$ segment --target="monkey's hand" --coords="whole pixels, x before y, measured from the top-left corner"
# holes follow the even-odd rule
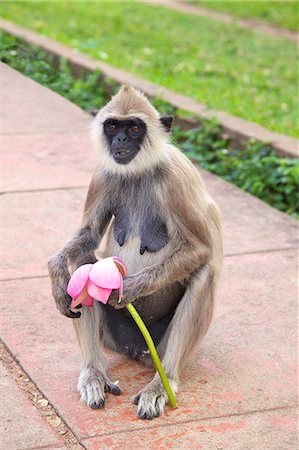
[[[120,302],[119,301],[119,291],[117,290],[113,291],[109,298],[108,303],[116,309],[120,309],[125,307],[128,304],[134,301],[140,295],[136,288],[136,280],[134,276],[129,276],[125,278],[124,277],[123,286],[123,295]]]
[[[63,252],[60,253],[51,258],[48,263],[48,268],[50,277],[52,284],[52,293],[56,303],[57,308],[61,313],[67,317],[74,318],[80,317],[80,312],[75,312],[70,310],[71,298],[67,293],[67,289],[68,283],[70,279],[70,275],[67,266],[67,259]]]
[[[68,284],[65,280],[60,286],[57,282],[57,285],[54,281],[52,291],[56,304],[57,307],[60,312],[67,317],[72,318],[79,318],[81,314],[80,312],[71,311],[70,308],[71,301],[71,297],[67,294],[67,284]]]

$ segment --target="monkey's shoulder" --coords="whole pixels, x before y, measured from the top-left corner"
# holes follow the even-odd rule
[[[165,178],[169,181],[179,181],[183,184],[191,185],[196,186],[198,185],[202,186],[204,183],[201,175],[199,171],[197,166],[178,148],[173,145],[167,145],[168,166],[167,177]],[[179,186],[179,184],[176,185]]]

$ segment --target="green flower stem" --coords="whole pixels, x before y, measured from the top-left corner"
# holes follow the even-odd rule
[[[135,308],[130,302],[126,307],[129,312],[135,321],[141,332],[145,340],[150,352],[152,358],[157,370],[159,373],[162,382],[169,399],[170,404],[173,408],[177,408],[177,402],[166,375],[157,352],[153,341],[150,334],[145,325],[143,321]]]

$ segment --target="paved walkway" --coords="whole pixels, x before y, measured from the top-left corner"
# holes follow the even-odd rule
[[[184,374],[178,398],[179,408],[175,411],[168,408],[164,416],[149,422],[138,420],[130,398],[153,376],[150,370],[111,352],[108,356],[112,381],[119,379],[123,394],[118,397],[107,395],[105,410],[92,410],[80,404],[76,384],[80,363],[80,355],[70,320],[57,313],[51,295],[45,262],[79,226],[85,196],[93,165],[88,133],[90,118],[77,107],[6,66],[1,65],[1,78],[4,82],[4,114],[2,131],[3,153],[2,199],[3,203],[3,231],[1,333],[7,350],[4,366],[1,370],[4,405],[0,410],[3,424],[1,449],[75,448],[100,449],[166,449],[297,450],[296,419],[297,391],[296,339],[297,335],[297,302],[296,279],[297,274],[296,221],[231,185],[208,173],[202,173],[210,191],[220,206],[223,214],[225,246],[225,261],[214,322],[202,345]],[[8,351],[15,359],[21,374],[13,376]],[[53,406],[52,411],[42,406],[39,396]],[[27,390],[26,383],[32,381],[35,385]],[[58,426],[60,418],[64,429]]]

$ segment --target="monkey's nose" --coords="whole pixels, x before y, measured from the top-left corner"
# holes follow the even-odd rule
[[[128,139],[127,138],[126,136],[120,136],[122,137],[118,136],[118,142],[124,142]]]

